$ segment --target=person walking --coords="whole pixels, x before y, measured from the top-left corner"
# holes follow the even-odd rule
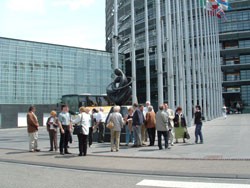
[[[98,136],[98,143],[102,143],[104,142],[105,130],[105,122],[106,118],[103,112],[104,110],[101,106],[99,110],[99,111],[96,116],[96,120],[99,133]]]
[[[203,140],[202,127],[202,119],[201,108],[198,104],[196,107],[194,122],[194,123],[196,127],[195,128],[195,142],[197,145],[198,141],[198,135],[200,138],[200,144],[203,144]]]
[[[187,130],[187,126],[185,117],[183,113],[182,112],[182,108],[180,107],[179,106],[176,110],[175,118],[174,119],[174,123],[175,135],[176,143],[178,143],[178,139],[183,139],[183,143],[185,143],[185,140],[184,135]]]
[[[57,131],[59,126],[60,130],[60,131],[64,133],[64,131],[57,117],[57,115],[56,111],[51,111],[50,116],[47,121],[46,126],[47,124],[47,130],[49,134],[50,142],[50,150],[48,151],[53,151],[54,148],[56,152],[58,150],[57,137]]]
[[[222,108],[222,113],[225,120],[227,117],[227,108],[225,104]]]
[[[154,113],[153,108],[152,106],[148,106],[148,112],[146,113],[146,117],[145,124],[148,132],[149,140],[150,143],[149,146],[154,146],[155,140],[155,130],[156,122],[155,111]]]
[[[89,147],[91,147],[93,142],[93,134],[96,123],[96,119],[95,117],[97,113],[97,111],[94,107],[94,109],[92,109],[92,111],[91,115],[89,111],[88,115],[89,113],[91,118],[91,123],[89,129],[88,141]]]
[[[175,114],[173,110],[168,107],[168,104],[165,104],[165,110],[168,114],[168,120],[169,134],[169,138],[168,136],[171,146],[174,146],[175,133],[174,128],[174,122]]]
[[[138,147],[142,146],[141,133],[141,126],[144,122],[144,118],[143,113],[141,109],[143,109],[143,105],[140,105],[140,110],[137,103],[135,103],[133,104],[134,112],[132,120],[132,125],[134,137],[134,145],[131,147]]]
[[[35,114],[36,110],[35,106],[30,106],[29,108],[29,112],[27,114],[27,129],[29,137],[29,151],[32,152],[38,152],[41,150],[39,149],[38,148],[38,131],[39,125],[37,117]]]
[[[91,118],[89,114],[88,115],[89,109],[84,107],[80,107],[79,112],[80,112],[75,119],[72,119],[72,123],[75,124],[81,125],[82,129],[82,133],[77,134],[79,146],[79,156],[86,156],[87,154],[87,142],[89,131],[90,124],[91,122]]]
[[[164,149],[162,147],[162,136],[163,136],[165,143],[165,149],[166,149],[170,148],[168,146],[168,114],[164,111],[164,107],[165,106],[161,105],[160,104],[158,112],[156,114],[156,125],[158,140],[158,144],[159,150],[160,150]]]
[[[128,110],[128,113],[126,117],[125,118],[126,125],[125,126],[126,135],[125,142],[126,140],[126,145],[124,146],[128,146],[131,139],[134,144],[134,139],[132,129],[132,123],[133,113],[133,109],[131,106]]]
[[[68,106],[63,104],[61,107],[61,111],[62,110],[59,115],[58,118],[61,124],[64,131],[61,131],[60,129],[60,142],[59,147],[61,156],[62,155],[67,154],[71,154],[68,150],[68,145],[71,129],[72,131],[72,126],[71,122],[70,117]]]
[[[123,126],[123,119],[121,114],[120,113],[120,106],[114,106],[113,111],[113,113],[111,113],[108,119],[107,123],[111,123],[109,122],[112,121],[114,125],[114,127],[110,130],[111,138],[111,152],[115,151],[118,152],[119,150],[120,140],[120,136],[121,130]]]

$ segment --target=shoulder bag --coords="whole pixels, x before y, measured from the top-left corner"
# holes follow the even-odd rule
[[[74,126],[73,135],[83,134],[83,131],[81,123],[82,123],[82,113],[81,116],[81,120],[79,125],[76,125]]]
[[[110,120],[108,124],[105,126],[109,129],[113,129],[114,127],[114,125],[112,115],[114,114],[111,114]]]

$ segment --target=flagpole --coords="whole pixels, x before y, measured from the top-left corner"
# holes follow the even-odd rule
[[[117,0],[114,0],[114,38],[113,36],[114,40],[114,69],[118,68],[119,66],[118,50],[118,7]]]
[[[202,36],[201,35],[201,25],[199,25],[199,17],[197,0],[194,0],[195,14],[195,21],[196,39],[196,53],[197,67],[197,71],[198,95],[198,100],[197,104],[201,105],[202,107],[202,92],[201,83],[202,79],[201,78],[201,60],[204,60],[202,59],[201,58],[201,53],[200,55],[201,45],[201,41],[200,41]]]
[[[158,90],[158,105],[164,104],[163,103],[163,73],[162,56],[162,46],[161,25],[161,15],[160,0],[156,0],[156,23],[157,41],[157,72]]]
[[[191,34],[191,38],[192,54],[192,74],[193,90],[193,106],[197,104],[197,82],[196,77],[197,79],[196,72],[196,57],[195,44],[194,33],[194,29],[193,12],[193,1],[189,1],[189,6],[191,10],[190,11],[190,18]]]
[[[166,21],[167,41],[167,54],[168,74],[168,102],[170,107],[173,108],[174,108],[175,104],[174,87],[174,79],[173,60],[173,49],[172,42],[173,44],[172,35],[172,21],[171,4],[170,0],[166,0],[165,3],[165,17]]]
[[[149,53],[149,40],[148,23],[148,1],[146,0],[144,0],[145,14],[145,57],[146,73],[146,97],[147,101],[151,101],[150,90],[150,70]]]
[[[131,0],[131,46],[132,62],[132,103],[136,103],[137,101],[136,82],[136,66],[135,43],[135,21],[134,4],[134,0]]]
[[[191,86],[192,88],[191,81],[191,65],[190,60],[191,62],[190,49],[190,36],[189,31],[188,14],[187,5],[186,0],[183,0],[183,8],[184,16],[183,14],[184,19],[184,23],[185,41],[185,54],[186,80],[187,99],[186,113],[189,126],[190,124],[191,126],[192,114],[192,94]]]
[[[199,22],[201,26],[200,27],[201,50],[201,67],[202,83],[202,89],[203,95],[201,103],[202,101],[203,103],[203,113],[206,119],[208,120],[207,114],[207,110],[206,95],[206,89],[205,74],[205,64],[207,63],[206,59],[204,55],[204,47],[206,52],[206,42],[204,46],[204,39],[203,41],[204,34],[202,24],[205,24],[204,20],[202,17],[204,18],[204,15],[202,15],[202,11],[201,11],[203,4],[201,5],[200,1],[199,3],[198,9],[199,11],[199,17],[200,21]],[[204,26],[204,32],[205,30],[205,25]]]

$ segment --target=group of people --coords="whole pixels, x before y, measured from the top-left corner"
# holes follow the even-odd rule
[[[145,107],[141,104],[139,105],[135,103],[133,106],[128,109],[128,114],[124,117],[119,113],[120,109],[119,105],[114,107],[114,112],[108,117],[107,123],[113,122],[114,126],[111,130],[111,151],[119,151],[120,139],[121,131],[123,126],[125,125],[126,135],[126,147],[131,140],[133,143],[132,147],[137,147],[146,146],[145,141],[149,138],[149,146],[154,146],[155,142],[155,136],[157,131],[158,142],[158,146],[161,151],[163,149],[162,142],[162,138],[163,136],[165,149],[169,149],[169,143],[172,147],[176,143],[178,143],[180,138],[185,143],[188,136],[187,125],[186,120],[181,107],[178,107],[175,112],[172,109],[168,108],[168,104],[159,105],[159,109],[156,114],[152,106],[148,100]],[[202,125],[202,118],[201,107],[197,104],[196,109],[194,116],[194,124],[196,125],[195,134],[195,143],[198,143],[198,139],[200,139],[199,143],[203,144]]]
[[[135,103],[133,106],[128,108],[128,114],[123,117],[120,112],[120,106],[114,106],[113,111],[106,120],[102,106],[99,110],[95,109],[91,110],[85,107],[80,107],[78,115],[72,117],[69,112],[69,108],[66,104],[61,106],[61,112],[57,115],[57,111],[51,111],[50,116],[47,121],[46,125],[50,140],[50,147],[49,151],[58,150],[57,135],[59,128],[60,134],[59,150],[61,155],[67,154],[71,154],[68,150],[69,146],[68,145],[74,125],[81,125],[82,131],[77,135],[79,147],[79,156],[86,156],[88,146],[91,147],[93,140],[93,133],[94,129],[98,129],[98,142],[100,143],[104,142],[105,121],[108,125],[112,120],[113,126],[110,131],[111,152],[119,151],[121,131],[124,126],[126,133],[126,146],[128,146],[131,140],[133,144],[132,147],[137,147],[146,146],[147,139],[149,139],[149,146],[154,146],[155,142],[156,130],[157,132],[159,150],[163,150],[162,141],[163,136],[165,149],[169,149],[174,143],[178,143],[181,138],[185,144],[187,132],[187,123],[181,107],[178,107],[175,112],[169,108],[167,104],[160,105],[156,114],[149,101],[147,101],[145,107],[141,104],[139,105]],[[35,114],[36,110],[35,106],[31,106],[27,115],[27,119],[29,139],[29,152],[39,152],[37,141],[38,139],[38,131],[39,123]],[[196,105],[196,107],[194,122],[196,126],[195,133],[195,143],[198,143],[198,136],[200,139],[200,143],[203,143],[203,137],[201,129],[202,127],[202,120],[201,107]]]

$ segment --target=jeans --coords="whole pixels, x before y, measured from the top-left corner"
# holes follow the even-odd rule
[[[139,126],[133,126],[134,141],[134,145],[139,146],[143,145],[142,144],[141,137],[141,126],[137,125]]]
[[[129,143],[131,139],[134,144],[134,139],[132,131],[130,131],[128,125],[125,126],[126,134],[126,144],[130,144]]]
[[[158,139],[158,146],[161,151],[162,147],[162,136],[163,136],[165,143],[165,149],[169,148],[168,147],[168,131],[157,131]]]
[[[198,135],[200,137],[200,141],[203,142],[203,137],[201,129],[202,129],[202,123],[198,124],[196,124],[195,133],[195,141],[197,144],[198,140]]]
[[[155,142],[155,128],[147,128],[149,138],[150,144],[150,146],[153,146]]]
[[[80,134],[76,135],[78,136],[79,148],[79,155],[82,156],[82,155],[86,156],[87,152],[87,137],[89,136],[81,134]]]

